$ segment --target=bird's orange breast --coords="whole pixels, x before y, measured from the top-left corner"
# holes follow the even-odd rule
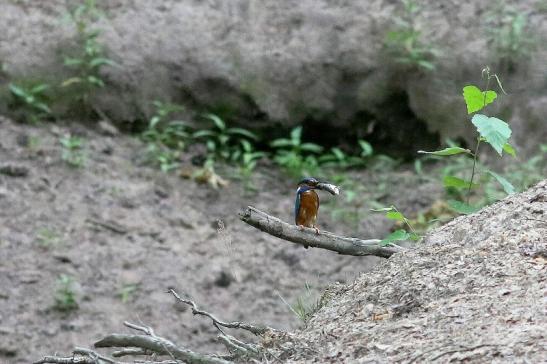
[[[295,221],[297,225],[302,225],[306,227],[311,227],[315,226],[315,222],[317,217],[317,213],[319,208],[319,198],[317,194],[314,190],[310,190],[300,194],[300,207],[297,213]]]

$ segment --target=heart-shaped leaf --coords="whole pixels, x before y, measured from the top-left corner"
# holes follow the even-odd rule
[[[473,85],[468,85],[463,88],[463,96],[465,100],[468,112],[468,114],[471,114],[482,109],[482,108],[491,103],[496,99],[497,95],[495,91],[490,90],[483,92],[477,87]]]
[[[480,114],[477,114],[472,117],[472,122],[476,127],[481,136],[485,138],[488,143],[501,155],[503,148],[507,142],[511,134],[511,129],[507,123],[499,119]]]

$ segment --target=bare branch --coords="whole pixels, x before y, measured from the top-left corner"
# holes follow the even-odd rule
[[[252,226],[269,234],[277,237],[297,244],[334,251],[340,254],[358,256],[365,256],[369,255],[387,258],[396,253],[404,248],[386,247],[379,246],[380,240],[376,239],[364,240],[353,238],[340,236],[324,231],[317,232],[311,228],[300,228],[295,225],[291,225],[277,218],[259,210],[249,205],[246,210],[240,212],[239,216],[241,220]]]
[[[46,356],[45,356],[40,360],[33,363],[36,364],[98,364],[95,360],[89,357],[76,357],[74,356],[68,357]]]
[[[212,355],[206,355],[197,353],[187,349],[180,348],[170,341],[161,337],[145,335],[111,334],[93,344],[96,348],[115,347],[125,348],[130,347],[139,348],[153,352],[162,355],[171,355],[174,359],[178,359],[190,364],[230,364],[231,362]]]
[[[167,291],[172,294],[177,300],[190,306],[191,306],[193,315],[202,315],[208,317],[212,320],[214,324],[227,328],[240,329],[246,330],[256,335],[262,335],[268,331],[273,329],[267,327],[254,325],[242,322],[224,322],[215,317],[214,315],[206,311],[200,310],[196,304],[196,303],[190,300],[181,298],[172,288]]]
[[[41,360],[34,362],[34,364],[105,364],[103,363],[112,364],[125,364],[104,356],[94,351],[89,349],[76,347],[73,351],[73,355],[69,357],[48,356],[44,356]]]
[[[112,352],[112,356],[118,358],[116,357],[131,356],[148,356],[153,354],[153,352],[144,349],[138,348],[126,348],[124,349]]]

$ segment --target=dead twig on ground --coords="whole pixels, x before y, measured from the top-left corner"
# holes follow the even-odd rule
[[[187,299],[184,299],[177,294],[173,289],[169,289],[167,293],[170,293],[179,301],[190,306],[194,315],[202,315],[210,318],[213,322],[216,325],[228,328],[239,329],[245,330],[250,332],[256,335],[262,335],[271,329],[267,327],[254,325],[242,322],[235,321],[233,322],[226,322],[222,321],[217,318],[212,314],[206,311],[199,309],[195,302]]]
[[[385,247],[379,245],[381,240],[377,239],[361,240],[363,239],[339,236],[325,231],[321,231],[317,233],[315,229],[309,228],[303,228],[289,224],[277,218],[259,210],[249,205],[246,210],[240,212],[239,216],[242,221],[258,229],[276,237],[301,245],[330,250],[344,255],[365,256],[369,255],[388,258],[395,253],[405,249],[399,246],[392,245]]]
[[[229,355],[201,354],[179,346],[169,340],[157,335],[151,327],[127,322],[123,322],[126,326],[143,334],[109,334],[94,344],[95,348],[120,348],[112,353],[113,358],[136,356],[152,356],[154,360],[139,360],[138,363],[155,364],[179,364],[183,363],[194,364],[229,364],[238,359],[245,360],[259,359],[268,353],[262,351],[257,345],[244,342],[222,331],[221,327],[246,330],[256,335],[261,335],[274,330],[269,328],[236,321],[232,322],[221,321],[209,312],[199,309],[196,303],[190,300],[180,297],[172,288],[167,292],[171,294],[179,301],[192,307],[192,314],[205,316],[211,319],[214,325],[221,333],[217,339],[227,347]],[[117,361],[89,349],[75,348],[71,356],[67,357],[51,356],[46,356],[34,364],[130,364],[126,362]],[[167,356],[171,359],[162,361],[156,360],[155,356]]]
[[[180,360],[190,364],[227,364],[232,363],[217,356],[197,353],[187,349],[179,347],[172,342],[164,338],[157,336],[151,328],[130,323],[125,321],[126,326],[144,333],[144,335],[124,334],[112,334],[108,335],[94,344],[96,348],[116,347],[119,348],[137,348],[160,355],[169,356],[175,360]]]
[[[90,349],[76,347],[73,351],[72,356],[68,357],[45,356],[40,360],[33,363],[35,364],[106,364],[126,364],[107,357],[100,354]]]

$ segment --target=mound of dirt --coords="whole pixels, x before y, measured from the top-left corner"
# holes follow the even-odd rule
[[[395,255],[358,279],[352,285],[333,287],[327,296],[329,300],[310,321],[308,328],[295,335],[283,347],[293,349],[289,362],[350,363],[418,363],[422,362],[525,363],[546,362],[547,348],[547,179],[526,192],[511,196],[473,215],[458,218],[430,234],[419,248]]]

